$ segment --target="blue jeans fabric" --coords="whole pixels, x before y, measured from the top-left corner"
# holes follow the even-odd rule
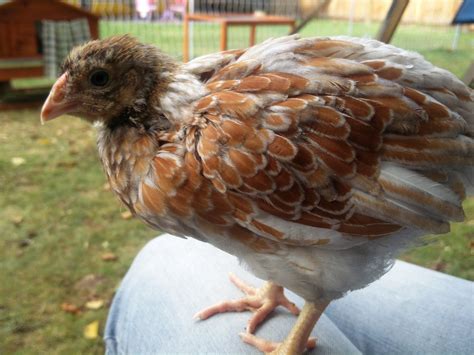
[[[149,242],[136,258],[118,290],[111,307],[105,332],[106,354],[259,354],[257,350],[241,341],[238,333],[243,332],[250,316],[249,312],[220,314],[205,321],[193,321],[192,315],[204,308],[222,300],[238,298],[243,295],[228,280],[228,273],[232,272],[255,286],[260,286],[263,282],[242,269],[235,258],[207,244],[191,239],[185,240],[165,234]],[[318,337],[318,344],[311,354],[474,354],[474,283],[398,261],[392,270],[382,278],[363,290],[353,292],[344,298],[331,303],[317,324],[312,335]],[[295,321],[295,317],[280,306],[257,331],[257,335],[270,340],[281,341],[285,338]],[[305,301],[287,290],[287,297],[301,307]]]

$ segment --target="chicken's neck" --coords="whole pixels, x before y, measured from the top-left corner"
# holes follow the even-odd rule
[[[132,209],[135,202],[138,197],[138,182],[146,175],[151,164],[150,163],[158,149],[158,141],[155,137],[160,128],[139,123],[133,125],[133,121],[126,120],[120,125],[112,126],[102,125],[98,126],[98,137],[97,142],[99,155],[109,182],[112,189],[127,206]]]
[[[132,107],[126,108],[117,116],[106,123],[99,125],[98,146],[99,154],[112,188],[131,209],[138,195],[138,182],[147,174],[150,167],[150,162],[159,150],[159,142],[168,140],[163,136],[173,136],[173,131],[180,136],[175,127],[185,127],[187,122],[193,121],[194,103],[207,93],[203,83],[194,75],[179,69],[172,75],[165,91],[156,92],[149,97],[145,105],[138,108]]]

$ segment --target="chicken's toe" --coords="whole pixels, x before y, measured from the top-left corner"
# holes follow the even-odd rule
[[[246,343],[253,346],[262,352],[267,353],[271,353],[278,354],[279,352],[278,350],[282,347],[282,343],[278,342],[274,342],[260,338],[252,334],[248,333],[240,333],[241,340]],[[310,350],[316,347],[316,338],[312,338],[314,337],[308,339],[306,346],[306,350]]]
[[[260,323],[262,323],[271,312],[280,305],[286,308],[293,314],[298,315],[300,311],[296,305],[288,300],[284,294],[284,288],[270,282],[258,289],[248,285],[232,273],[229,277],[231,282],[245,294],[243,298],[236,300],[232,300],[221,302],[205,309],[195,314],[194,319],[205,320],[219,313],[230,312],[239,312],[248,310],[255,313],[248,322],[246,331],[252,334]]]
[[[203,320],[207,319],[215,315],[220,313],[231,312],[239,312],[252,309],[258,306],[257,305],[253,305],[254,301],[244,298],[237,300],[232,300],[224,301],[220,302],[201,311],[197,313],[193,316],[194,319]]]

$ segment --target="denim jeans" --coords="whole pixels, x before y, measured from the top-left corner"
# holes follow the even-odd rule
[[[238,333],[243,332],[250,316],[249,312],[219,314],[205,321],[196,321],[191,317],[198,311],[219,301],[242,297],[241,293],[228,280],[228,273],[232,272],[257,287],[264,283],[241,268],[236,258],[219,250],[208,244],[191,239],[181,239],[166,234],[149,242],[139,254],[119,287],[110,310],[105,332],[106,354],[259,354],[257,350],[241,341]],[[317,347],[308,354],[474,354],[474,283],[403,262],[397,261],[393,269],[379,280],[362,290],[356,291],[339,300],[333,301],[323,314],[312,333],[317,339]],[[270,340],[283,341],[297,318],[279,306],[257,330],[257,335]],[[304,301],[293,293],[285,291],[288,298],[301,307]]]

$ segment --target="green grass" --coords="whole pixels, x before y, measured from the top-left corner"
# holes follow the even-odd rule
[[[101,354],[103,350],[101,338],[90,340],[83,337],[84,326],[98,319],[102,330],[105,325],[107,306],[97,311],[87,310],[85,303],[92,299],[104,299],[108,305],[115,289],[138,251],[148,240],[157,234],[136,220],[125,220],[120,216],[124,210],[107,187],[96,153],[94,130],[86,123],[70,117],[56,120],[45,126],[39,126],[39,111],[0,112],[0,228],[2,234],[0,244],[0,353],[39,354]],[[469,221],[463,224],[454,224],[451,233],[435,239],[430,245],[408,252],[403,259],[474,281],[473,247],[474,243],[474,200],[470,199],[465,204]],[[473,57],[473,34],[463,34],[458,51],[449,51],[453,31],[434,27],[404,26],[397,33],[393,43],[411,49],[418,50],[434,63],[461,75]],[[102,24],[103,35],[129,31],[149,42],[156,43],[175,56],[180,56],[181,28],[177,25],[160,26],[152,24],[133,26],[117,23]],[[202,39],[195,44],[196,53],[201,54],[217,50],[218,32],[215,26],[196,26],[197,37]],[[323,35],[346,33],[348,23],[337,21],[317,21],[303,31],[303,35]],[[244,47],[248,29],[238,28],[230,34],[230,47]],[[370,35],[376,32],[376,25],[355,24],[353,35]],[[259,38],[284,34],[285,28],[268,27],[258,31]],[[82,312],[76,315],[63,312],[61,303],[76,304]],[[106,251],[118,255],[118,261],[104,262],[101,257]],[[95,281],[87,285],[80,281],[93,274]],[[28,86],[30,81],[19,81],[17,86]]]
[[[64,118],[43,127],[39,125],[39,111],[34,111],[0,113],[2,125],[0,136],[0,184],[2,188],[0,196],[0,228],[2,235],[0,242],[0,353],[9,353],[20,350],[25,353],[99,353],[103,350],[101,339],[88,340],[83,337],[83,327],[93,320],[100,319],[100,328],[104,326],[107,310],[85,311],[79,315],[66,314],[59,306],[65,302],[83,306],[89,299],[100,298],[109,302],[116,287],[139,248],[157,233],[135,220],[123,220],[120,215],[124,210],[110,191],[104,189],[105,179],[98,161],[94,141],[94,132],[91,127],[78,119]],[[87,289],[75,285],[90,273],[104,279],[97,286]],[[120,258],[114,262],[103,262],[100,256],[106,252],[112,252]],[[12,158],[25,158],[25,163],[18,166],[12,165]]]

